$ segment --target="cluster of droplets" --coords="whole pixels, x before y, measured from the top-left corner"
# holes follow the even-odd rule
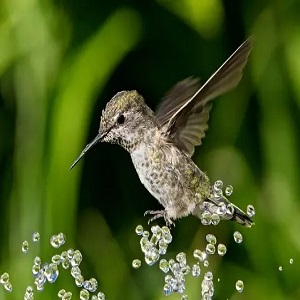
[[[289,263],[291,266],[294,262],[294,259],[292,258],[289,259]],[[279,271],[283,271],[283,267],[281,266],[279,266],[278,269]]]
[[[105,300],[105,295],[101,292],[97,293],[98,283],[95,278],[85,279],[81,273],[80,265],[83,257],[80,251],[71,248],[67,250],[53,255],[50,262],[42,262],[42,259],[37,255],[33,260],[32,269],[31,269],[34,279],[34,284],[37,291],[43,291],[46,283],[53,283],[59,278],[59,267],[66,270],[69,269],[77,287],[81,288],[80,293],[80,300]],[[53,248],[57,249],[66,243],[66,236],[62,233],[50,237],[50,244]],[[9,280],[9,273],[3,273],[0,278],[0,282],[7,291],[12,291],[12,286]],[[58,297],[63,300],[68,300],[72,299],[72,292],[61,289],[58,293]],[[24,296],[24,300],[34,300],[34,288],[29,285],[26,289]],[[29,249],[29,242],[26,240],[22,242],[21,249],[23,253],[28,253]],[[40,234],[36,231],[32,236],[32,241],[36,243],[40,241]]]
[[[144,254],[144,258],[147,265],[152,265],[156,263],[160,258],[160,256],[166,254],[168,246],[172,240],[172,236],[170,232],[170,229],[166,226],[161,227],[157,226],[151,226],[151,237],[149,231],[143,229],[142,225],[138,225],[135,230],[137,235],[141,236],[140,243],[141,249]],[[140,267],[141,261],[136,259],[132,263],[133,267],[136,268]]]
[[[189,296],[185,294],[185,286],[186,276],[190,275],[193,277],[200,277],[202,268],[209,268],[209,259],[212,255],[217,254],[220,256],[224,256],[227,252],[227,248],[224,244],[218,243],[215,235],[211,234],[206,234],[206,245],[204,250],[196,249],[193,252],[193,257],[197,261],[189,265],[186,253],[182,252],[178,253],[175,258],[168,259],[160,257],[167,253],[167,249],[172,240],[172,236],[169,228],[165,226],[161,227],[157,225],[151,227],[150,231],[144,229],[142,225],[138,225],[135,230],[137,235],[141,237],[140,242],[141,249],[144,255],[144,259],[147,265],[151,266],[158,262],[159,269],[166,274],[163,289],[164,294],[167,296],[173,293],[178,293],[182,295],[181,300],[187,300]],[[211,300],[214,294],[213,273],[206,269],[204,273],[201,285],[202,297],[203,300]],[[243,242],[243,237],[241,233],[236,230],[233,235],[234,240],[237,244]],[[236,290],[242,293],[244,286],[243,281],[239,280],[236,283]],[[138,259],[134,259],[132,263],[133,268],[137,269],[141,266],[142,262]]]
[[[58,277],[59,273],[58,267],[60,266],[64,269],[70,269],[71,275],[74,279],[76,286],[82,288],[80,292],[80,300],[87,300],[91,298],[93,300],[104,300],[105,296],[101,291],[96,295],[90,295],[98,290],[98,281],[94,278],[87,280],[84,278],[81,272],[80,265],[82,261],[82,255],[80,251],[71,248],[58,254],[53,255],[51,259],[51,263],[45,263],[41,265],[41,260],[38,256],[34,260],[33,271],[33,275],[36,277],[35,282],[37,290],[42,290],[46,282],[52,283],[56,281]],[[50,239],[50,243],[53,248],[57,249],[64,245],[66,241],[66,237],[62,232],[57,235],[53,235]],[[66,291],[63,289],[58,292],[58,297],[64,300],[72,299],[72,293]]]
[[[213,273],[209,271],[205,273],[201,284],[201,289],[202,299],[204,300],[208,300],[212,299],[212,297],[214,293],[213,277]]]
[[[66,240],[66,236],[62,233],[57,234],[59,235],[55,235],[51,236],[50,241],[50,243],[52,247],[57,249],[61,247],[61,246],[65,244]]]
[[[34,300],[34,290],[32,286],[27,286],[24,296],[24,300]]]
[[[167,260],[163,258],[161,259],[159,258],[167,253],[167,249],[172,240],[172,236],[169,228],[165,226],[161,227],[157,225],[156,226],[152,226],[150,232],[144,229],[142,225],[138,225],[135,230],[137,235],[141,236],[140,243],[141,249],[144,255],[144,259],[147,265],[151,266],[159,261],[159,266],[160,270],[167,274],[165,277],[165,283],[163,290],[165,295],[169,295],[173,292],[183,294],[185,290],[185,276],[190,273],[191,268],[187,264],[186,254],[182,252],[177,255],[175,260],[173,259]],[[137,259],[133,260],[132,265],[135,268],[139,268],[141,265],[141,260]],[[187,295],[183,295],[181,299],[188,299]]]
[[[36,286],[37,291],[42,291],[44,290],[44,286],[47,282],[52,283],[56,281],[59,275],[58,264],[52,263],[48,263],[46,262],[42,264],[41,258],[38,256],[36,256],[33,261],[32,269],[32,273],[35,278],[34,283]]]
[[[159,268],[165,273],[170,273],[165,276],[165,283],[163,289],[164,295],[169,295],[173,292],[183,294],[185,290],[185,276],[190,273],[190,267],[187,263],[186,254],[181,252],[176,255],[176,259],[171,259],[167,261],[166,259],[161,259],[159,263]],[[182,299],[187,299],[187,295],[183,295]]]
[[[2,287],[6,288],[4,289],[10,292],[12,291],[12,283],[11,285],[9,274],[6,272],[2,274],[0,278],[0,284],[4,286]]]
[[[199,216],[202,224],[205,225],[218,225],[221,219],[231,219],[234,213],[235,209],[233,204],[228,201],[226,197],[231,196],[233,192],[233,188],[231,185],[227,186],[223,193],[223,183],[221,180],[217,180],[214,184],[211,189],[211,193],[209,197],[210,201],[205,201],[201,204],[201,208],[202,214]],[[251,219],[255,214],[255,210],[253,205],[247,205],[247,214]]]

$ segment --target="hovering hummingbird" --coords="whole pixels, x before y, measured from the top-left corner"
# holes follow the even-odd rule
[[[129,152],[135,168],[141,181],[146,188],[160,203],[165,209],[154,211],[150,210],[145,213],[153,215],[149,221],[163,217],[167,225],[174,224],[173,221],[191,214],[201,219],[203,212],[208,211],[212,213],[216,212],[222,205],[229,208],[219,216],[222,219],[235,221],[250,228],[253,222],[244,212],[230,202],[222,194],[218,199],[211,197],[212,189],[208,176],[198,168],[191,158],[194,152],[194,147],[200,145],[208,127],[209,113],[212,107],[211,100],[235,87],[241,79],[243,71],[253,44],[251,36],[243,43],[239,47],[202,86],[196,78],[188,78],[176,84],[165,96],[155,113],[146,105],[142,96],[135,90],[118,92],[108,103],[102,113],[98,135],[85,148],[69,169],[74,167],[87,151],[99,142],[107,142],[120,145]]]

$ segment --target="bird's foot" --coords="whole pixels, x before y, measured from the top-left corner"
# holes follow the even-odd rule
[[[175,223],[168,217],[167,212],[166,210],[156,210],[158,211],[151,210],[147,210],[144,214],[144,216],[149,215],[153,215],[153,217],[152,217],[148,220],[148,224],[149,224],[153,221],[159,218],[163,217],[165,221],[167,226],[169,227],[174,226],[175,228]]]

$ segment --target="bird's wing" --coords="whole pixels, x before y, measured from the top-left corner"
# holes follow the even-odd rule
[[[208,127],[207,123],[209,118],[209,112],[212,105],[209,101],[235,87],[241,79],[243,70],[247,61],[250,52],[252,48],[253,39],[250,37],[241,45],[201,87],[197,79],[188,78],[176,84],[172,90],[165,97],[156,112],[156,116],[159,122],[161,129],[175,145],[191,157],[194,151],[194,146],[201,145],[201,140],[205,135],[205,131]]]

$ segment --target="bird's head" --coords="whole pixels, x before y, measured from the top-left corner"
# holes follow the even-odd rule
[[[83,156],[86,152],[99,142],[107,142],[122,145],[127,151],[131,152],[143,138],[143,134],[147,132],[148,124],[154,125],[155,121],[155,117],[153,111],[146,105],[142,96],[137,93],[134,89],[133,91],[123,91],[116,94],[107,104],[105,108],[102,112],[98,134],[91,143],[87,145],[78,158],[72,165],[71,170]]]

